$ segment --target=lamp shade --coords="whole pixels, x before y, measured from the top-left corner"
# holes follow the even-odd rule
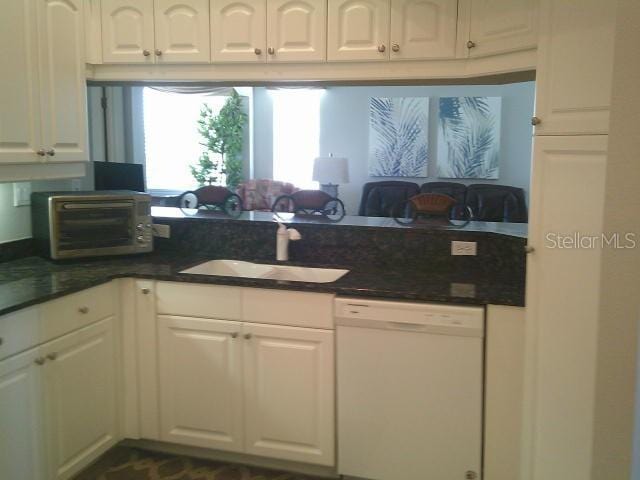
[[[318,182],[321,184],[342,184],[349,183],[348,161],[347,158],[341,157],[319,157],[314,160],[313,175],[313,180]]]

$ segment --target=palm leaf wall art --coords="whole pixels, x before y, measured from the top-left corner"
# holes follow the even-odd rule
[[[426,177],[429,153],[428,140],[429,97],[398,97],[396,98],[370,98],[369,169],[370,176],[388,177]]]
[[[501,97],[441,97],[439,101],[438,146],[438,176],[448,178],[498,179],[499,174],[500,129],[501,111]]]

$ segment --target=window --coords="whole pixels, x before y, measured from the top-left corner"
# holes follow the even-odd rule
[[[218,113],[228,97],[224,96],[209,96],[201,94],[185,94],[160,91],[146,87],[143,91],[145,146],[147,189],[193,190],[198,186],[190,171],[190,166],[196,164],[203,150],[197,123],[202,105],[206,103],[211,107],[214,113]]]
[[[290,182],[299,188],[317,188],[317,182],[312,181],[313,160],[319,156],[320,122],[320,103],[323,92],[321,89],[279,89],[271,91],[273,102],[273,174],[274,180]]]

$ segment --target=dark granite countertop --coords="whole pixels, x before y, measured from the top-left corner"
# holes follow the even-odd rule
[[[335,282],[325,284],[230,277],[179,274],[179,271],[212,258],[207,258],[166,253],[153,253],[143,255],[59,262],[53,262],[37,257],[28,257],[0,264],[0,315],[72,293],[119,278],[129,277],[171,281],[331,293],[344,296],[373,297],[389,299],[440,302],[478,305],[495,304],[524,306],[524,285],[501,281],[499,272],[492,272],[491,278],[461,273],[408,273],[353,270]],[[348,265],[314,265],[308,266],[324,266],[350,269]]]

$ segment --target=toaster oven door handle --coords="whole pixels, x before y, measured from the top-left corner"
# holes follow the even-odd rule
[[[66,210],[96,209],[111,208],[129,208],[134,204],[131,202],[97,202],[95,203],[66,203],[62,205],[62,208]]]

